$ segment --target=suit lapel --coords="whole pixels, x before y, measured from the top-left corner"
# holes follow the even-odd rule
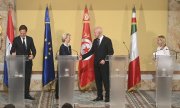
[[[26,49],[30,48],[29,47],[29,39],[26,35],[26,46],[27,44]]]
[[[104,43],[105,36],[104,36],[98,48],[100,48]]]
[[[18,36],[18,40],[20,44],[21,43],[22,46],[22,41],[20,36]]]

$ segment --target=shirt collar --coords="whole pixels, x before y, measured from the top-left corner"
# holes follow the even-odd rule
[[[69,47],[71,45],[63,43],[65,45],[63,46]]]
[[[158,46],[157,50],[168,50],[168,47],[166,46],[163,47],[159,46]]]
[[[104,36],[102,36],[104,35],[100,36],[99,41],[100,39],[100,43],[101,42]]]
[[[21,39],[25,38],[26,41],[26,37],[27,36],[23,37],[20,36]]]

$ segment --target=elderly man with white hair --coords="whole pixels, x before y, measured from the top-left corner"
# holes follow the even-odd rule
[[[109,55],[113,55],[114,53],[113,47],[112,44],[111,39],[110,39],[104,35],[103,36],[103,31],[101,27],[96,27],[94,31],[95,38],[93,42],[93,44],[91,50],[87,53],[81,56],[80,55],[80,59],[84,59],[88,57],[93,54],[94,54],[94,63],[95,75],[95,79],[97,90],[97,97],[92,101],[99,101],[103,100],[103,84],[106,92],[105,95],[105,102],[109,102],[110,100],[110,87],[109,70],[109,62],[107,61],[105,61],[106,56]]]

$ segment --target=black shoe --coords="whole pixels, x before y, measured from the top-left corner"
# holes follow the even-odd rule
[[[104,102],[110,102],[110,99],[109,98],[105,98]]]
[[[26,98],[24,99],[35,100],[35,98],[34,98],[29,95],[28,95],[24,97]]]
[[[102,101],[103,99],[103,97],[98,97],[95,99],[91,101]]]

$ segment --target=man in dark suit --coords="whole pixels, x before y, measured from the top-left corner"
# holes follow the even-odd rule
[[[105,102],[109,102],[110,94],[110,87],[109,70],[109,62],[107,61],[105,61],[106,56],[109,55],[113,55],[114,53],[113,47],[112,44],[111,39],[110,39],[102,34],[102,28],[100,27],[96,27],[94,33],[96,39],[94,39],[93,44],[91,50],[87,53],[83,55],[79,58],[82,59],[84,59],[88,57],[93,54],[94,54],[95,58],[94,59],[95,78],[96,85],[97,89],[97,98],[92,101],[99,101],[103,100],[103,93],[102,95],[103,89],[103,84],[106,92],[105,95]]]
[[[10,53],[13,55],[26,55],[28,59],[27,61],[26,59],[25,66],[25,99],[35,100],[34,99],[34,98],[30,96],[29,91],[30,84],[32,71],[32,61],[34,58],[36,54],[36,49],[34,45],[33,39],[30,37],[26,35],[27,31],[27,27],[25,25],[21,25],[19,28],[20,35],[14,38],[12,46]]]

